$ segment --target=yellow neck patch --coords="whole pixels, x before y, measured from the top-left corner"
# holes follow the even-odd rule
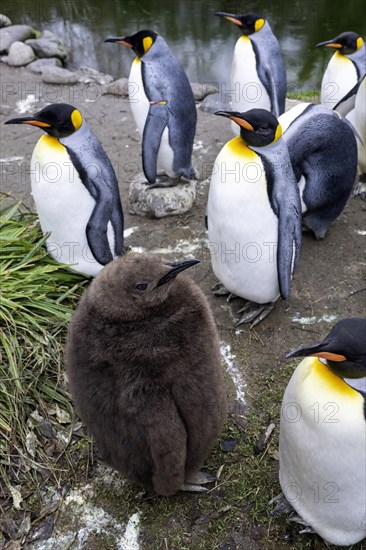
[[[331,371],[330,368],[314,357],[311,365],[313,373],[317,379],[317,385],[320,390],[320,386],[325,386],[336,398],[336,394],[341,394],[348,397],[353,398],[360,396],[359,392],[351,387],[338,376]]]
[[[153,43],[153,39],[149,36],[144,38],[143,39],[143,43],[144,53],[148,53],[147,52],[151,47]]]
[[[257,19],[255,23],[255,31],[257,32],[264,26],[265,22],[265,21],[262,17],[261,19]]]
[[[259,155],[250,149],[240,136],[234,138],[228,142],[226,146],[229,148],[232,153],[238,156],[245,158],[245,160],[252,161]]]
[[[38,142],[42,149],[48,148],[57,149],[60,151],[64,151],[66,150],[64,146],[59,142],[58,138],[48,135],[42,135]]]
[[[81,113],[76,109],[72,112],[71,116],[71,120],[76,132],[79,129],[83,121]]]
[[[357,41],[356,42],[357,46],[357,50],[358,50],[362,47],[364,42],[362,38],[363,37],[358,37]]]

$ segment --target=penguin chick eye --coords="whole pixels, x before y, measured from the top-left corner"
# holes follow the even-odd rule
[[[145,291],[148,286],[148,284],[146,283],[139,283],[135,285],[135,288],[140,291]]]

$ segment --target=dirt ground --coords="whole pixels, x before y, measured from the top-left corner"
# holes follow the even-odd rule
[[[6,120],[27,113],[34,113],[48,103],[61,100],[78,107],[106,150],[117,172],[125,216],[125,228],[135,228],[126,241],[128,245],[162,253],[171,257],[195,256],[202,261],[190,274],[205,292],[211,304],[220,333],[227,367],[226,380],[231,411],[240,398],[245,404],[245,414],[260,417],[263,429],[273,417],[263,409],[263,394],[275,389],[282,394],[289,376],[289,365],[283,366],[281,356],[304,343],[323,339],[336,320],[349,316],[365,316],[366,310],[365,290],[365,217],[366,203],[358,197],[351,197],[343,213],[330,229],[324,241],[318,242],[308,234],[304,234],[301,261],[293,282],[291,296],[287,302],[279,300],[273,312],[259,326],[252,330],[246,325],[235,331],[233,324],[241,301],[236,299],[229,303],[223,298],[213,298],[210,289],[216,281],[211,269],[206,243],[207,235],[204,224],[204,215],[209,185],[200,181],[197,186],[197,202],[187,215],[154,220],[133,216],[128,213],[128,187],[132,177],[141,170],[139,136],[132,118],[127,100],[118,96],[100,94],[100,87],[83,85],[69,86],[53,86],[42,83],[41,78],[24,69],[13,69],[2,65],[1,130],[1,190],[24,200],[29,206],[34,207],[30,194],[29,163],[33,148],[41,132],[30,127],[4,126]],[[286,537],[286,528],[282,524],[273,531],[269,518],[261,535],[254,530],[250,512],[243,506],[239,518],[241,534],[224,532],[216,547],[208,541],[205,547],[205,533],[196,518],[180,519],[167,514],[165,536],[161,535],[161,546],[151,542],[142,521],[140,543],[141,548],[220,548],[228,550],[241,549],[322,547],[309,538],[303,543],[297,528],[295,542]],[[197,133],[194,150],[194,161],[204,181],[210,174],[212,164],[224,143],[232,137],[229,122],[199,108]],[[91,538],[80,546],[67,543],[39,546],[29,545],[29,548],[139,548],[136,542],[126,542],[124,547],[110,541],[93,545]],[[170,540],[170,534],[178,528],[187,535],[186,542],[178,545]],[[118,510],[104,501],[104,508],[118,518]],[[274,456],[267,467],[276,472],[277,464]],[[265,387],[259,387],[264,376],[267,382]],[[139,506],[129,506],[130,515]],[[138,489],[134,488],[135,494],[132,499],[138,499]],[[212,521],[220,522],[218,515]],[[205,505],[210,509],[209,499]]]

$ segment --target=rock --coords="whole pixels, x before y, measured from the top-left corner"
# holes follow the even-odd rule
[[[11,66],[20,67],[28,64],[35,60],[36,57],[31,47],[24,43],[19,41],[17,41],[12,43],[9,49],[8,60],[8,64]]]
[[[78,82],[78,78],[76,74],[66,69],[60,67],[54,66],[50,66],[52,67],[47,67],[43,70],[42,75],[42,79],[45,83],[54,84],[75,84]]]
[[[117,95],[125,97],[129,97],[128,84],[128,78],[120,78],[120,79],[112,82],[106,86],[105,94],[110,94]]]
[[[51,58],[55,57],[59,59],[63,60],[67,57],[67,53],[63,44],[55,34],[50,31],[45,30],[40,38],[36,39],[27,40],[26,43],[31,46],[38,57],[43,58]]]
[[[23,42],[38,35],[35,30],[31,27],[27,25],[11,25],[11,26],[0,28],[0,53],[7,53],[12,43],[18,41]]]
[[[144,174],[140,174],[133,179],[130,185],[129,194],[129,213],[151,218],[159,218],[186,213],[192,208],[196,198],[196,181],[183,182],[171,187],[157,188],[151,188],[146,182]]]
[[[6,15],[2,14],[0,14],[0,28],[2,28],[7,27],[12,25],[11,21]]]
[[[92,68],[85,67],[81,67],[76,71],[77,77],[78,75],[79,82],[86,83],[96,83],[102,85],[108,85],[113,81],[113,77],[111,75],[102,73]]]
[[[211,94],[215,94],[219,92],[219,87],[208,83],[191,83],[191,87],[196,101],[201,101],[206,97]]]
[[[0,62],[7,64],[8,64],[8,55],[4,55],[0,56]]]
[[[48,67],[62,67],[62,63],[60,59],[56,58],[40,58],[42,59],[37,59],[28,65],[27,68],[28,69],[33,72],[36,73],[40,74],[44,72],[44,70]]]

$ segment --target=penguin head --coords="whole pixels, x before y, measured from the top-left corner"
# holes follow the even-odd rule
[[[227,111],[218,111],[214,113],[217,115],[227,117],[239,125],[240,129],[240,136],[248,146],[261,147],[275,143],[282,135],[282,129],[276,117],[269,111],[262,109],[253,109],[244,113]]]
[[[170,303],[174,303],[174,294],[177,287],[176,277],[185,270],[199,263],[199,260],[194,259],[174,261],[170,261],[153,254],[137,253],[131,252],[117,258],[106,266],[97,276],[90,287],[93,301],[105,315],[114,318],[129,320],[136,320],[145,318],[162,308],[168,309]]]
[[[354,32],[344,32],[330,40],[323,42],[317,44],[316,47],[328,47],[336,49],[343,55],[349,55],[359,50],[362,46],[364,42],[361,36]]]
[[[300,348],[287,354],[285,358],[314,356],[317,357],[324,363],[337,375],[342,378],[361,378],[366,376],[366,318],[349,318],[338,321],[326,338],[321,342],[314,345]]]
[[[235,24],[239,26],[241,30],[244,35],[250,35],[254,33],[259,31],[264,25],[266,21],[263,17],[253,13],[249,14],[240,15],[221,12],[217,12],[215,15],[222,17]]]
[[[60,138],[66,137],[74,133],[81,127],[83,119],[81,113],[74,107],[68,104],[61,103],[57,103],[48,106],[32,116],[28,117],[15,118],[5,122],[5,124],[27,124],[39,127],[53,137]]]
[[[105,42],[110,42],[124,45],[133,50],[136,55],[140,58],[144,56],[150,49],[156,40],[159,35],[155,32],[151,30],[141,30],[133,35],[124,37],[110,38],[106,39]]]

